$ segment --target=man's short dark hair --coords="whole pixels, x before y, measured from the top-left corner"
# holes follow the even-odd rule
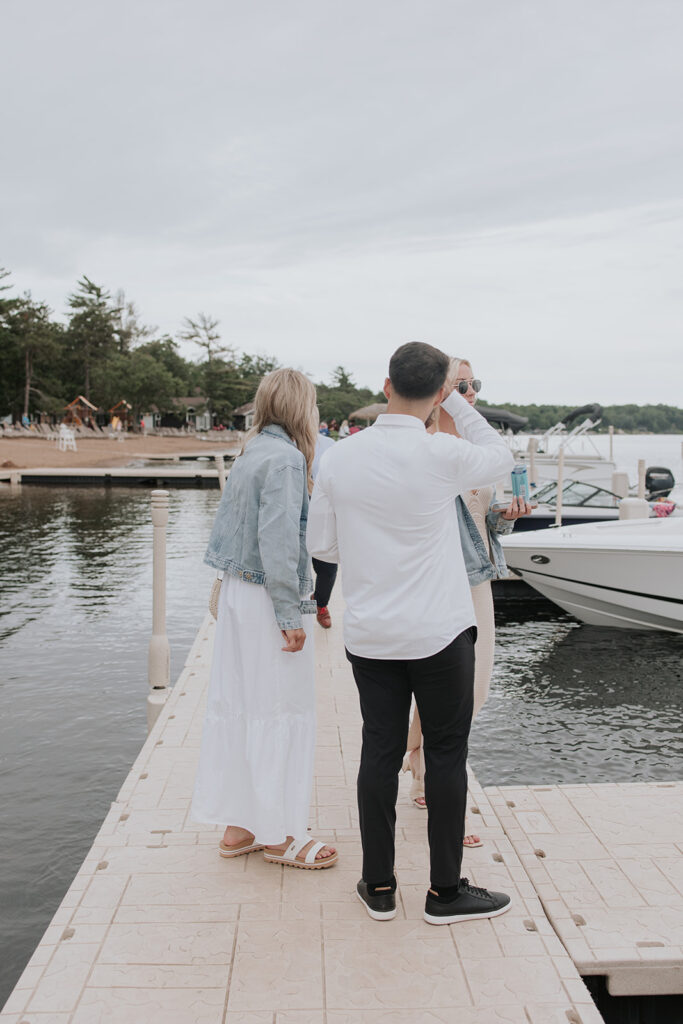
[[[411,400],[425,399],[436,395],[445,382],[449,364],[449,357],[440,350],[426,343],[410,342],[398,348],[391,357],[389,368],[389,376],[393,389],[399,397]]]

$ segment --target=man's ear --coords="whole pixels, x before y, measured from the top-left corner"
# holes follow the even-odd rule
[[[447,388],[445,384],[444,384],[439,391],[436,396],[434,402],[434,409],[441,404],[447,396]]]
[[[390,378],[386,377],[383,388],[383,392],[388,401],[391,397],[391,383]]]

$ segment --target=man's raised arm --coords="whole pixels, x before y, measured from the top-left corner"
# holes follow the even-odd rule
[[[469,443],[458,445],[454,455],[454,461],[457,466],[459,482],[465,490],[489,485],[501,479],[511,472],[514,465],[514,458],[506,442],[470,404],[457,391],[453,391],[443,400],[442,408],[452,417],[460,438]]]

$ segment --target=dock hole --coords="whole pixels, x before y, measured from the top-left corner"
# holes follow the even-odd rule
[[[470,813],[480,815],[481,813],[480,809],[476,806],[472,806],[470,809]]]
[[[539,859],[543,859],[547,856],[546,855],[545,851],[541,849],[535,849],[534,852],[535,856],[539,858]]]
[[[534,921],[530,919],[525,919],[523,922],[525,930],[529,932],[537,932],[537,927]]]
[[[636,947],[641,948],[663,948],[665,945],[665,943],[660,941],[636,941]]]
[[[496,852],[492,854],[492,860],[496,863],[504,863],[504,859],[502,855],[500,853]]]
[[[108,867],[108,861],[104,860],[99,862],[96,868],[97,871],[106,870]]]
[[[574,913],[571,917],[574,923],[578,927],[586,926],[586,922],[582,915]]]
[[[147,772],[143,772],[139,777],[140,780],[143,780],[149,777]]]
[[[569,1024],[582,1024],[582,1021],[576,1010],[571,1009],[566,1011],[566,1017]]]
[[[129,813],[125,812],[120,815],[119,822],[123,822],[127,821],[129,817]]]
[[[72,927],[68,927],[64,929],[60,940],[65,941],[71,939],[75,933],[75,929]]]
[[[506,800],[506,805],[510,808],[514,808],[517,806],[516,805],[515,801],[509,800],[507,802]]]

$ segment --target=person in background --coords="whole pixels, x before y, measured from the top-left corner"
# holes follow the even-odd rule
[[[312,596],[316,603],[316,614],[317,622],[325,629],[329,629],[332,624],[331,616],[328,607],[329,602],[336,578],[338,569],[337,564],[313,558],[312,563],[316,578],[315,589]],[[319,432],[316,441],[315,456],[311,473],[313,481],[316,479],[321,458],[324,452],[335,445],[334,439]]]
[[[431,882],[423,915],[429,924],[442,925],[503,914],[510,907],[510,896],[474,886],[461,876],[467,787],[466,758],[472,715],[476,622],[453,505],[458,494],[482,487],[510,472],[515,462],[505,442],[461,396],[446,385],[449,357],[432,346],[414,342],[401,346],[392,356],[384,389],[389,405],[373,426],[329,451],[321,461],[309,512],[306,542],[313,557],[342,563],[345,601],[344,642],[359,693],[363,724],[361,759],[357,785],[364,868],[355,892],[372,919],[389,920],[396,916],[395,834],[398,775],[406,748],[412,695],[420,709],[424,738]],[[424,426],[429,416],[442,402],[461,436],[429,435]]]
[[[350,419],[348,422],[349,426],[349,434],[354,434],[360,432],[360,427],[356,423],[354,419]]]
[[[191,813],[193,821],[227,826],[218,847],[221,857],[232,858],[262,849],[268,862],[310,869],[331,867],[337,860],[336,849],[313,840],[307,833],[313,776],[315,737],[314,643],[310,634],[312,581],[305,537],[317,421],[316,394],[313,384],[300,372],[283,367],[264,376],[255,396],[254,425],[229,475],[214,522],[205,561],[222,572],[209,692]]]
[[[349,426],[349,421],[346,419],[344,419],[341,424],[339,431],[339,438],[340,440],[349,436],[350,431]]]
[[[324,421],[319,423],[319,433],[325,437],[329,437],[329,432],[330,434],[329,428],[327,422]]]
[[[498,536],[511,533],[517,519],[532,512],[531,505],[514,497],[504,511],[491,511],[495,489],[492,485],[465,492],[455,500],[455,510],[475,612],[477,627],[477,638],[475,646],[475,665],[473,719],[487,699],[493,666],[495,647],[495,625],[491,580],[504,578],[509,575]],[[413,778],[410,795],[416,806],[426,808],[424,789],[424,759],[419,711],[415,708],[408,738],[408,749],[403,770],[411,770]],[[470,361],[452,357],[449,366],[446,384],[459,392],[471,406],[475,405],[482,382],[474,378]],[[429,432],[438,432],[458,436],[453,419],[442,407],[436,411],[426,426]],[[471,834],[464,837],[464,847],[479,847],[483,845],[479,836]]]

